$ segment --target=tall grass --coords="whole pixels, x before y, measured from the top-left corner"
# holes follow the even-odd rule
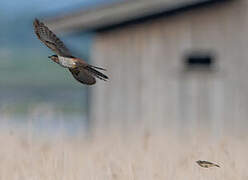
[[[100,134],[86,138],[79,135],[75,137],[68,137],[63,135],[53,138],[42,138],[35,136],[27,132],[23,133],[13,131],[9,132],[0,132],[0,179],[5,180],[105,180],[154,180],[178,180],[182,179],[199,180],[203,180],[207,179],[212,180],[227,180],[248,179],[247,162],[248,139],[224,136],[217,139],[208,138],[208,136],[200,133],[194,136],[181,138],[175,135],[170,134],[158,133],[154,134],[150,133],[134,133],[130,135],[121,135],[118,133],[107,133]],[[198,166],[195,161],[200,159],[215,162],[222,167],[218,168],[205,169]]]

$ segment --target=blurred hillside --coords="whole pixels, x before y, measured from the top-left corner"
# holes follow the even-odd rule
[[[30,119],[30,115],[35,114],[39,114],[31,118],[38,121],[42,121],[51,119],[58,120],[74,119],[82,121],[85,118],[87,110],[87,88],[76,81],[67,70],[60,67],[49,59],[48,56],[54,54],[49,49],[38,40],[33,31],[32,21],[36,17],[40,17],[51,14],[51,12],[59,12],[66,7],[75,3],[79,3],[79,1],[75,0],[69,3],[48,2],[43,1],[42,3],[17,2],[0,1],[0,22],[1,26],[0,35],[0,105],[0,117],[2,124],[4,120],[10,122],[15,121],[24,123],[24,121]],[[75,35],[60,36],[61,38],[72,52],[79,56],[89,60],[89,49],[91,45],[92,34],[73,34]],[[85,2],[81,5],[89,6],[94,4]],[[48,127],[52,123],[47,123]],[[52,5],[47,7],[48,3]],[[50,111],[52,115],[48,115]],[[63,114],[67,114],[66,118]]]
[[[86,1],[77,0],[65,1],[61,0],[47,1],[49,0],[15,1],[2,0],[0,3],[0,23],[1,27],[0,32],[0,97],[0,115],[1,127],[10,126],[21,126],[25,129],[28,123],[32,122],[32,127],[37,133],[39,129],[46,132],[55,132],[61,128],[59,124],[65,124],[65,131],[71,132],[75,132],[82,126],[87,127],[87,122],[88,100],[88,94],[87,87],[79,83],[75,80],[67,69],[62,68],[50,60],[47,56],[55,54],[38,40],[34,33],[32,24],[35,17],[40,19],[69,12],[74,9],[81,8],[87,9],[101,4],[110,2],[115,0],[102,1],[104,0],[84,0]],[[84,58],[86,61],[90,61],[89,52],[93,35],[92,33],[79,33],[75,34],[58,35],[75,56]]]
[[[1,85],[27,85],[43,86],[44,84],[56,86],[59,85],[66,85],[65,82],[69,83],[71,79],[66,77],[63,69],[59,68],[48,59],[47,56],[53,54],[50,50],[45,47],[36,37],[33,31],[32,23],[33,17],[28,14],[20,15],[17,19],[7,19],[1,18],[0,20],[3,27],[0,32],[0,38],[2,43],[0,45],[0,55],[1,59],[0,64],[1,71],[0,72],[0,79]],[[68,40],[71,41],[67,43],[70,49],[77,49],[79,55],[83,56],[88,60],[88,51],[90,44],[91,35],[81,35],[71,37],[69,36],[64,40],[67,42]],[[57,77],[55,71],[58,71]]]
[[[110,2],[115,0],[104,1],[102,0],[84,1],[74,0],[69,2],[65,1],[58,1],[56,0],[52,2],[46,0],[44,1],[38,1],[36,0],[32,2],[17,2],[1,1],[0,5],[0,25],[1,23],[0,38],[1,43],[0,46],[0,87],[12,86],[26,86],[28,85],[37,87],[46,85],[49,86],[69,86],[67,85],[75,86],[76,82],[71,83],[72,77],[68,76],[68,72],[53,64],[47,57],[53,53],[38,40],[33,32],[32,22],[35,17],[48,17],[57,14],[63,14],[73,9],[82,8],[88,9],[99,4]],[[92,34],[80,33],[79,34],[67,35],[61,38],[72,52],[76,55],[85,58],[87,61],[89,58],[89,51],[91,43]]]
[[[82,104],[86,102],[86,89],[75,81],[67,70],[60,67],[51,61],[47,56],[54,54],[38,40],[33,32],[32,22],[34,16],[32,12],[26,12],[16,17],[5,18],[5,16],[0,16],[0,23],[2,28],[0,32],[0,38],[2,43],[0,45],[0,89],[1,93],[0,98],[2,108],[7,106],[9,112],[12,107],[14,112],[19,111],[17,112],[27,111],[25,109],[32,104],[36,104],[40,102],[53,103],[63,107],[68,103],[72,105],[72,109],[77,106],[82,107]],[[78,51],[78,55],[82,56],[88,59],[88,51],[90,47],[90,43],[91,35],[66,36],[65,41],[70,41],[70,43],[65,43],[72,49]],[[82,111],[79,107],[77,111]]]

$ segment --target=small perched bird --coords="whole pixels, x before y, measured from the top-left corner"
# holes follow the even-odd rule
[[[221,167],[220,166],[211,162],[198,160],[199,161],[196,161],[197,164],[202,167],[206,168],[215,167],[213,166],[217,167]]]
[[[49,58],[66,69],[67,67],[72,74],[75,79],[84,84],[88,85],[92,85],[96,83],[96,78],[106,81],[108,78],[107,76],[97,70],[101,70],[106,71],[105,69],[98,67],[90,65],[83,60],[72,56],[70,52],[59,38],[46,26],[41,22],[37,19],[35,19],[33,23],[34,29],[35,32],[38,38],[49,48],[57,54],[55,55],[49,56]]]

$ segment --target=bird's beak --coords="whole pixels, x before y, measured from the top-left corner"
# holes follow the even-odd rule
[[[51,56],[48,56],[48,58],[51,58]]]

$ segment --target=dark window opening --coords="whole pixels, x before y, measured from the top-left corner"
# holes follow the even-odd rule
[[[198,69],[211,70],[213,68],[215,59],[214,55],[210,53],[195,52],[187,55],[185,59],[185,65],[186,69],[190,70],[194,69]]]

